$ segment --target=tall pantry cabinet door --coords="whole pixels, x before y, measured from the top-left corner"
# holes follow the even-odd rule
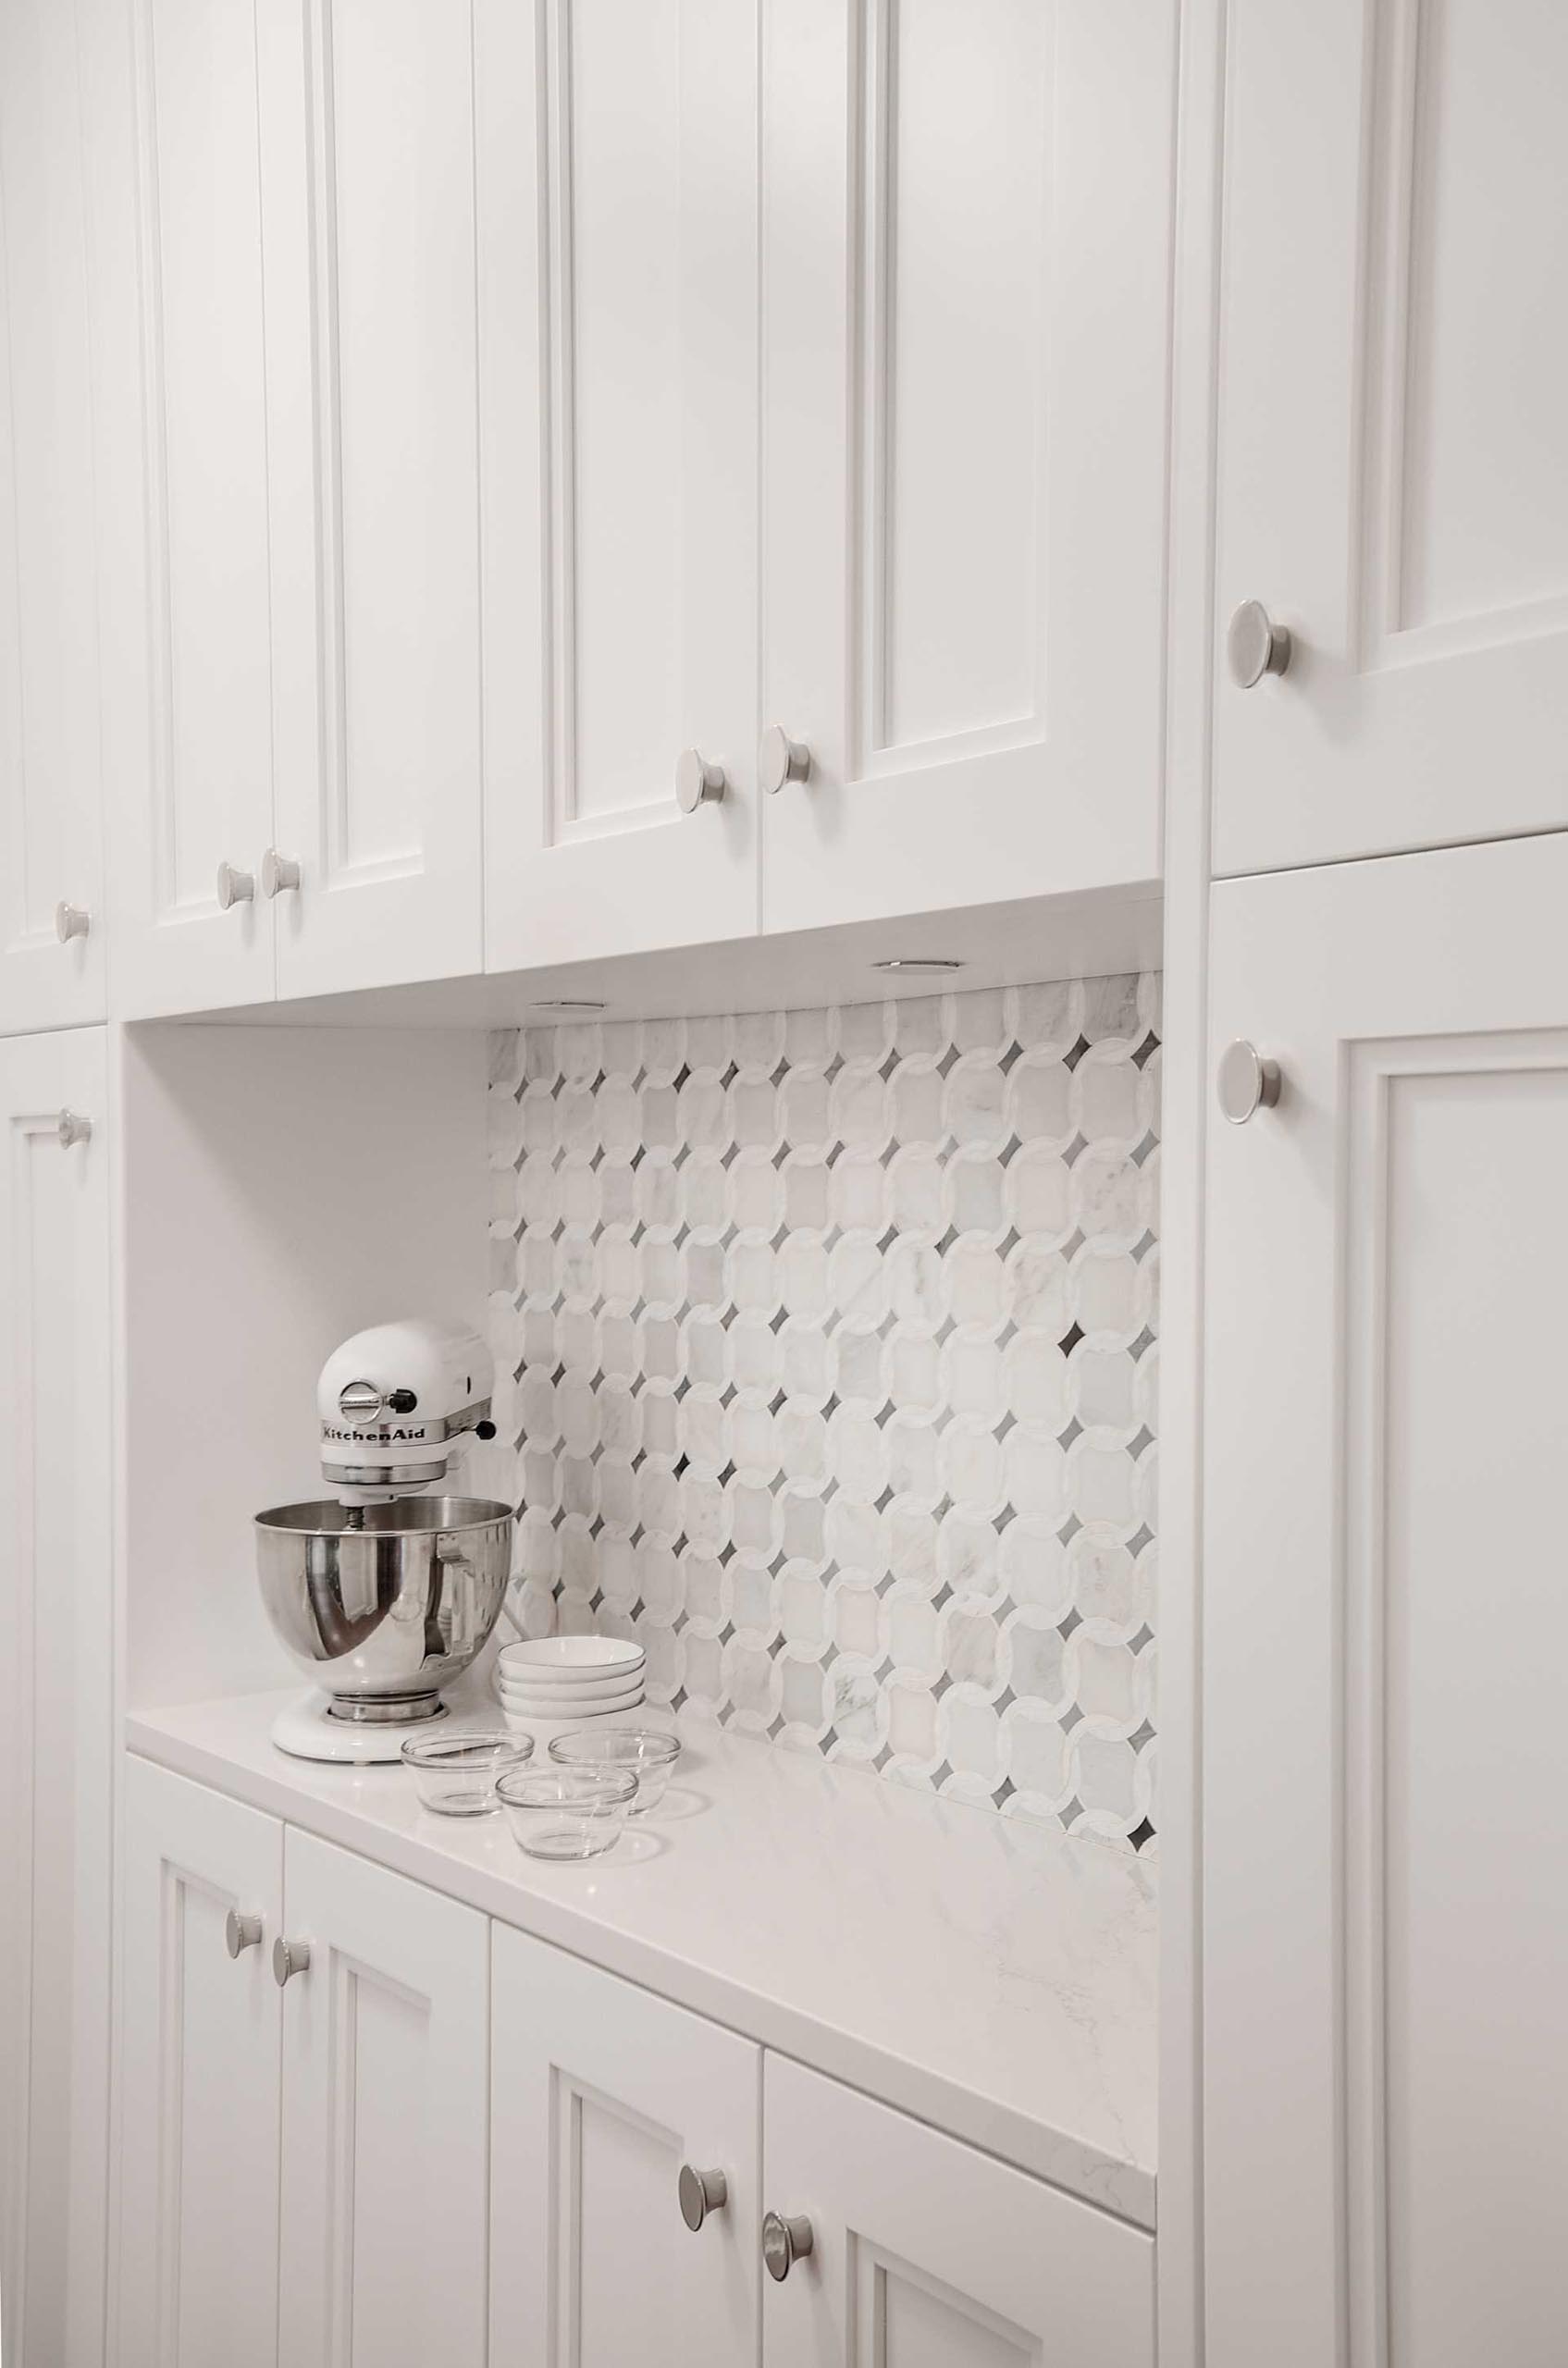
[[[105,2251],[112,1742],[111,1447],[106,1061],[102,1030],[0,1042],[0,2287],[4,2293],[5,2368],[87,2368],[102,2360]]]
[[[1568,2356],[1568,1934],[1555,1876],[1568,1832],[1568,1750],[1561,1703],[1568,1630],[1561,1548],[1568,1315],[1568,972],[1562,960],[1568,839],[1561,836],[1220,884],[1214,898],[1211,978],[1216,1049],[1247,1038],[1281,1070],[1279,1098],[1237,1128],[1214,1112],[1208,1169],[1204,1708],[1207,2368],[1546,2363]],[[1225,1084],[1240,1095],[1251,1066],[1237,1053]]]
[[[774,2273],[764,2279],[764,2347],[769,2368],[1154,2368],[1154,2239],[1089,2205],[772,2054],[765,2060],[764,2243]],[[809,2225],[809,2251],[795,2229],[796,2259],[781,2256],[775,2219]]]
[[[763,191],[763,720],[809,758],[805,778],[784,779],[780,742],[763,800],[763,919],[772,930],[1151,879],[1159,872],[1164,545],[1176,6],[1165,0],[793,0],[765,11]]]
[[[280,2086],[279,1999],[269,1961],[282,1910],[283,1827],[275,1819],[133,1757],[127,1761],[124,1823],[118,2273],[107,2356],[112,2368],[161,2368],[222,2362],[225,2368],[276,2368]],[[251,1920],[230,1935],[229,1918]]]
[[[0,1032],[102,1019],[105,1010],[99,685],[88,240],[81,79],[75,0],[9,0],[0,14]]]
[[[490,968],[745,935],[756,927],[757,7],[719,0],[477,0],[483,376],[488,943]]]
[[[261,884],[276,893],[279,994],[323,993],[480,969],[482,930],[474,48],[469,0],[253,0],[261,87],[260,191],[266,255],[266,388],[271,507],[277,857]]]
[[[487,2212],[488,2124],[488,1934],[483,1916],[291,1829],[286,1849],[286,1941],[309,1949],[309,1964],[290,1976],[284,1993],[279,2359],[297,2368],[374,2362],[377,2368],[482,2368],[486,2358]]]
[[[760,2052],[749,2042],[555,1949],[500,1926],[493,1927],[491,2359],[548,2368],[623,2368],[638,2360],[693,2368],[745,2368],[758,2361]]]
[[[110,874],[114,883],[116,1005],[126,1016],[263,1000],[274,993],[274,914],[260,887],[262,857],[272,838],[273,730],[269,590],[265,283],[255,0],[129,0],[134,43],[145,539],[143,582],[123,584],[114,632],[145,641],[146,755],[112,783],[106,808]]]
[[[1228,874],[1565,825],[1568,815],[1568,310],[1562,301],[1561,226],[1568,211],[1568,10],[1549,0],[1233,0],[1229,8],[1219,451],[1215,845],[1216,868]],[[1253,601],[1293,637],[1286,672],[1241,687],[1222,645],[1229,618]],[[1266,649],[1255,616],[1241,673],[1250,675]]]

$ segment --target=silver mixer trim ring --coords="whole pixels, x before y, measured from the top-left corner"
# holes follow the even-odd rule
[[[406,1487],[424,1485],[442,1477],[447,1470],[447,1459],[443,1457],[434,1462],[416,1464],[374,1465],[328,1463],[324,1461],[321,1467],[323,1477],[329,1485],[379,1487]]]
[[[437,1694],[380,1699],[375,1697],[330,1696],[326,1714],[327,1718],[354,1725],[396,1724],[414,1724],[449,1715],[448,1706]]]

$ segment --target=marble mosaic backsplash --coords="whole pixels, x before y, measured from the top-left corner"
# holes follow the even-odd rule
[[[1147,1849],[1154,1833],[1159,980],[1147,973],[821,1010],[527,1030],[493,1040],[488,1116],[492,1182],[490,1316],[500,1439],[515,1453],[521,1502],[512,1608],[530,1633],[597,1628],[644,1643],[649,1696],[798,1747],[867,1763],[892,1779]]]

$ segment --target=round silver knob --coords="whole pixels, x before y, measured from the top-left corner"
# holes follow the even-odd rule
[[[1292,653],[1292,637],[1288,628],[1274,623],[1264,606],[1256,600],[1248,600],[1236,610],[1229,624],[1227,639],[1228,663],[1233,681],[1243,689],[1253,688],[1267,675],[1283,676],[1290,665]]]
[[[57,1121],[57,1137],[61,1149],[66,1150],[90,1140],[93,1130],[91,1119],[66,1108],[60,1111]]]
[[[90,932],[91,916],[87,909],[61,900],[56,906],[55,911],[55,930],[57,940],[63,945],[75,939],[86,939]]]
[[[709,2214],[724,2210],[728,2201],[727,2179],[722,2170],[699,2171],[687,2164],[683,2164],[679,2173],[678,2190],[680,2210],[685,2225],[694,2233],[700,2230]]]
[[[237,904],[253,901],[255,884],[253,875],[236,868],[226,861],[219,864],[216,875],[216,898],[220,908],[226,911]]]
[[[263,1920],[259,1916],[245,1914],[231,1908],[226,1917],[225,1940],[228,1954],[231,1959],[237,1959],[244,1951],[260,1944],[263,1935]]]
[[[1232,1041],[1219,1059],[1216,1079],[1217,1099],[1223,1115],[1231,1124],[1240,1125],[1249,1121],[1258,1109],[1272,1107],[1278,1102],[1281,1087],[1281,1072],[1278,1063],[1260,1054],[1248,1039]]]
[[[785,2217],[770,2211],[762,2222],[762,2246],[764,2263],[770,2275],[781,2283],[797,2261],[811,2254],[814,2239],[810,2220],[805,2216]]]
[[[290,1941],[281,1937],[274,1942],[272,1959],[273,1978],[281,1990],[291,1978],[307,1970],[311,1961],[310,1944],[300,1941]]]
[[[260,876],[263,894],[270,901],[284,890],[299,890],[302,879],[301,866],[296,859],[283,856],[276,849],[268,847],[263,855]]]
[[[696,747],[683,750],[677,760],[675,771],[675,787],[678,805],[685,813],[696,812],[704,802],[720,802],[725,795],[727,784],[723,767],[707,761]]]
[[[791,738],[781,726],[775,724],[766,729],[760,744],[759,758],[759,780],[766,794],[776,795],[791,783],[803,783],[809,777],[812,760],[809,746]]]

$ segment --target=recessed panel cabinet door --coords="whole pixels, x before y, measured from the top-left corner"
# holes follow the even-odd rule
[[[772,2054],[766,2058],[764,2204],[789,2230],[796,2259],[787,2260],[783,2229],[764,2222],[764,2241],[786,2274],[764,2278],[764,2357],[770,2368],[1154,2368],[1154,2239],[1088,2205]]]
[[[278,2358],[304,2368],[485,2368],[489,2053],[488,1929],[483,1916],[291,1829],[286,1849],[286,1941],[310,1959],[289,1978],[283,1999],[283,2127]]]
[[[279,2000],[269,1960],[282,1909],[283,1830],[278,1820],[132,1757],[125,1774],[118,2271],[107,2353],[113,2368],[194,2368],[210,2362],[229,2368],[276,2368],[279,2130]],[[230,1935],[229,1917],[247,1920]]]
[[[1204,1706],[1207,2368],[1471,2368],[1482,2359],[1543,2368],[1568,2356],[1568,1932],[1556,1878],[1568,1839],[1568,1748],[1561,1701],[1568,1636],[1561,1539],[1568,1392],[1568,1240],[1562,1183],[1568,1173],[1568,837],[1223,883],[1215,893],[1211,975],[1216,1049],[1245,1037],[1280,1067],[1278,1100],[1233,1128],[1215,1111],[1208,1164]]]
[[[637,2361],[685,2368],[753,2368],[758,2359],[759,2262],[758,2249],[760,2054],[751,2043],[543,1943],[493,1926],[492,2360],[545,2368],[624,2368]],[[682,2208],[683,2172],[703,2182],[700,2195],[687,2177],[687,2205],[700,2226],[689,2227]]]
[[[1215,847],[1218,870],[1236,872],[1568,825],[1568,307],[1562,297],[1562,226],[1568,214],[1568,10],[1548,0],[1239,0],[1230,7],[1221,346]],[[1287,671],[1241,688],[1222,646],[1228,619],[1252,601],[1293,637]],[[1247,674],[1266,651],[1254,622]]]
[[[84,179],[83,111],[75,0],[10,0],[0,16],[0,1032],[101,1019],[105,1010],[100,777],[100,727],[88,239]]]
[[[315,993],[479,969],[482,958],[479,599],[473,33],[468,0],[254,0],[262,103],[260,171],[267,265],[265,373],[271,487],[277,870],[262,884],[277,888],[278,993]]]
[[[95,1029],[0,1042],[0,2262],[6,2368],[97,2368],[103,2358],[109,2009],[112,1684],[109,1213],[105,1031]],[[79,1139],[62,1140],[63,1110],[73,1113]]]
[[[478,0],[482,312],[487,327],[483,388],[488,964],[492,969],[747,934],[756,925],[757,7],[720,0]],[[691,811],[676,802],[682,757]]]
[[[778,742],[763,800],[763,916],[771,930],[1148,879],[1159,871],[1163,591],[1175,18],[1169,0],[796,0],[767,10],[763,66],[763,720],[802,753],[789,780]]]
[[[143,425],[142,487],[117,488],[121,501],[145,495],[145,585],[116,608],[114,632],[144,639],[148,745],[145,758],[109,782],[106,812],[114,897],[116,1005],[129,1015],[268,999],[274,991],[273,911],[259,889],[262,857],[272,837],[273,746],[264,247],[254,0],[130,0],[134,39]]]

